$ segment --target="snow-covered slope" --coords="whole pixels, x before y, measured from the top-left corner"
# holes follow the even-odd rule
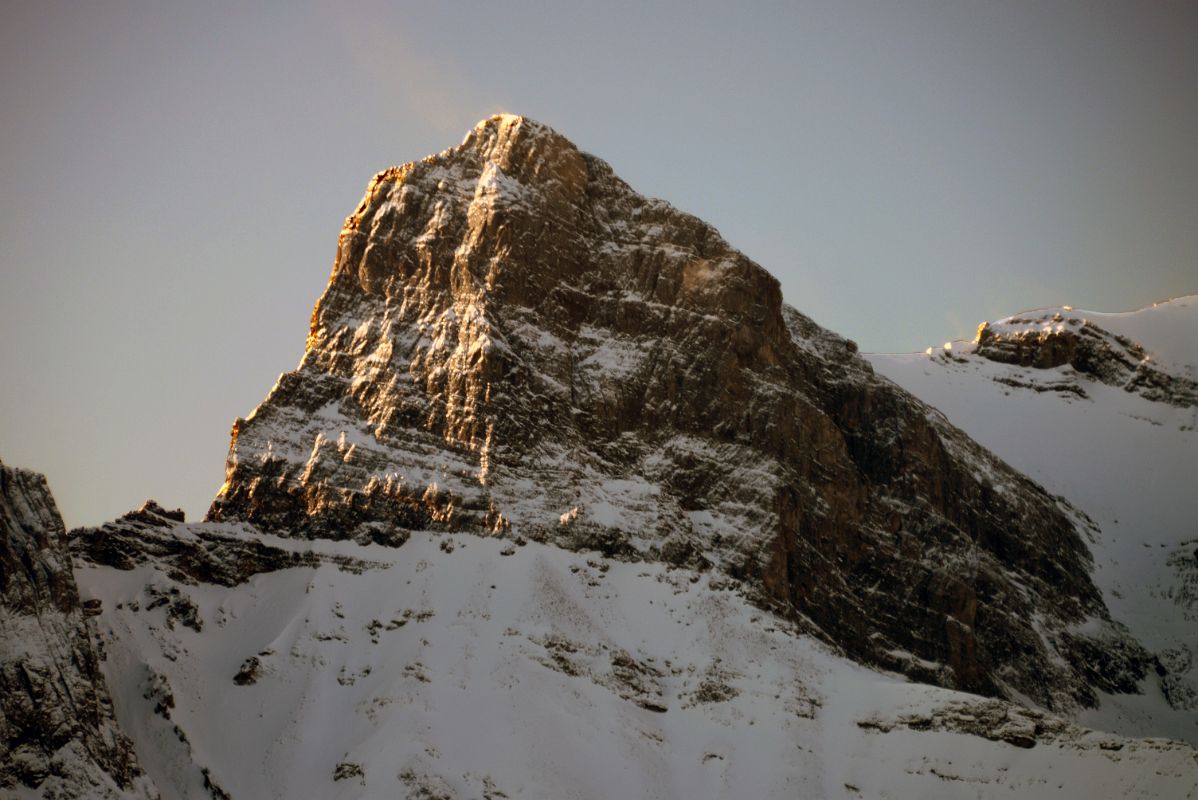
[[[416,534],[398,549],[349,541],[303,544],[233,525],[203,524],[176,528],[179,538],[219,534],[293,552],[310,547],[327,563],[260,573],[233,587],[176,581],[154,560],[127,570],[87,564],[77,571],[85,596],[100,600],[106,671],[124,727],[134,739],[147,770],[166,794],[182,798],[220,796],[207,785],[236,798],[573,798],[1194,797],[1198,763],[1188,745],[1091,732],[1018,706],[924,685],[859,666],[745,600],[734,583],[703,573],[470,535]]]
[[[955,342],[924,354],[868,356],[875,369],[942,411],[950,421],[1017,468],[1083,510],[1095,522],[1089,545],[1095,556],[1095,579],[1113,616],[1159,657],[1161,673],[1143,683],[1143,694],[1104,698],[1102,708],[1082,716],[1097,725],[1117,725],[1124,730],[1198,740],[1198,407],[1186,398],[1198,368],[1198,295],[1123,314],[1094,313],[1065,307],[1028,312],[981,327],[980,342]],[[1086,339],[1100,344],[1078,359],[1085,346],[1070,348],[1059,338],[1063,331],[1082,331]],[[1024,347],[1019,358],[1002,342],[986,347],[985,331]],[[1150,368],[1156,374],[1150,393],[1135,376]],[[1060,347],[1061,354],[1045,355],[1045,345]],[[1133,353],[1140,361],[1127,367]]]

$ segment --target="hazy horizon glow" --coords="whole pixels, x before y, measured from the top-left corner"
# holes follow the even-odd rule
[[[69,526],[100,523],[151,498],[199,516],[221,484],[230,423],[250,411],[303,352],[309,313],[327,278],[340,226],[376,171],[456,145],[477,120],[501,110],[537,118],[605,160],[634,188],[699,216],[781,280],[786,301],[869,350],[913,351],[971,334],[978,323],[1042,305],[1123,311],[1198,290],[1198,5],[1165,3],[763,3],[752,14],[725,4],[362,4],[172,4],[115,1],[85,5],[9,2],[0,14],[0,259],[5,275],[0,301],[0,460],[46,472]]]

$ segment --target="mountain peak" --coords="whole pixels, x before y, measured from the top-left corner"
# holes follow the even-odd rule
[[[539,135],[547,134],[560,136],[548,126],[538,121],[523,115],[501,112],[482,119],[473,127],[471,133],[493,131],[511,131],[517,129],[526,134]],[[467,139],[471,136],[468,132]]]
[[[893,385],[875,378],[852,344],[783,305],[778,281],[699,219],[635,192],[605,165],[542,124],[503,114],[483,121],[455,148],[378,174],[343,229],[330,282],[314,310],[307,350],[297,370],[284,374],[252,416],[235,424],[224,484],[208,515],[215,520],[242,520],[289,535],[349,538],[381,528],[471,531],[719,571],[743,583],[758,602],[805,622],[859,657],[930,681],[993,694],[1024,694],[1052,707],[1094,703],[1092,674],[1143,673],[1142,653],[1131,643],[1095,667],[1096,636],[1121,641],[1088,577],[1089,561],[1075,514]],[[897,604],[916,587],[920,601]]]

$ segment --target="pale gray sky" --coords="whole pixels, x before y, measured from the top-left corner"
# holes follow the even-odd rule
[[[9,2],[0,17],[0,460],[46,471],[69,525],[99,523],[151,497],[199,516],[221,483],[230,423],[250,411],[303,351],[309,313],[328,276],[340,226],[375,171],[455,145],[477,120],[501,109],[542,120],[610,163],[632,186],[709,220],[728,240],[781,278],[787,301],[870,350],[913,350],[970,333],[978,322],[1034,306],[1065,303],[1103,310],[1127,309],[1198,289],[1198,3],[1155,2],[734,3],[280,3],[52,2]]]

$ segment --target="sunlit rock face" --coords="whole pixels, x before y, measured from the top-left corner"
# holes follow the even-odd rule
[[[1091,319],[1068,308],[1052,308],[1021,314],[980,325],[973,345],[977,354],[996,362],[1047,370],[1069,366],[1078,377],[1122,388],[1151,400],[1182,407],[1198,407],[1198,377],[1193,370],[1154,356],[1131,338],[1102,326],[1111,324],[1102,317],[1112,318],[1117,326],[1120,314],[1097,315]],[[1084,395],[1084,387],[1073,381],[1073,385]],[[1060,381],[1049,390],[1059,391]]]
[[[802,620],[853,655],[932,682],[984,693],[1022,695],[1056,708],[1094,702],[1094,689],[1131,690],[1147,668],[1145,652],[1113,625],[1088,575],[1090,559],[1079,529],[1085,520],[950,426],[937,412],[873,373],[854,346],[782,303],[778,281],[695,217],[633,192],[609,167],[551,130],[526,118],[498,115],[479,124],[457,148],[377,174],[341,234],[330,283],[314,309],[306,353],[296,371],[285,373],[253,415],[234,424],[225,482],[208,515],[214,520],[244,520],[283,534],[340,538],[399,528],[441,529],[530,538],[617,555],[714,568],[741,580],[757,602]]]
[[[140,769],[130,741],[118,729],[89,632],[88,610],[82,606],[73,575],[62,521],[44,476],[0,464],[0,796],[135,798],[158,796]]]

